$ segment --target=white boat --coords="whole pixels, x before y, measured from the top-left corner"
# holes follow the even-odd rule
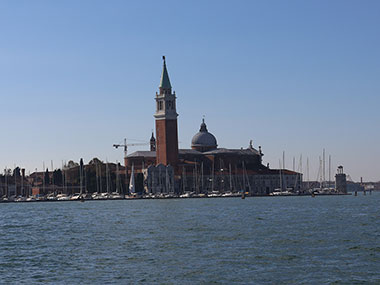
[[[112,192],[109,196],[110,199],[122,199],[123,197],[123,196],[116,192]]]
[[[101,195],[97,192],[93,192],[95,193],[92,193],[91,198],[96,200],[99,199],[99,195]]]
[[[22,202],[26,201],[26,197],[20,196],[16,198],[15,201],[18,202]]]
[[[81,194],[79,193],[75,193],[77,194],[73,194],[70,198],[70,200],[79,200],[81,198]]]
[[[289,190],[276,189],[268,195],[273,196],[289,196],[294,194],[288,191]]]
[[[54,196],[54,193],[49,194],[46,198],[46,199],[51,201],[56,200],[58,199]]]
[[[186,193],[180,195],[179,197],[182,198],[190,198],[192,196],[190,192],[186,192]]]
[[[65,194],[58,194],[56,197],[58,201],[66,201],[70,200],[70,197]]]
[[[104,200],[109,198],[109,194],[107,193],[102,193],[100,194],[98,199],[103,200]]]

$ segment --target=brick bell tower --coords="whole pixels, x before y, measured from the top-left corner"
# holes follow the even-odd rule
[[[175,92],[172,93],[172,89],[169,78],[166,66],[165,56],[163,56],[163,68],[159,88],[159,93],[156,92],[156,112],[154,116],[156,124],[156,164],[170,165],[176,168],[178,161],[178,136],[177,119],[178,115],[176,111],[176,99]]]

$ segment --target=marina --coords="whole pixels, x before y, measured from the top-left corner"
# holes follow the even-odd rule
[[[63,194],[58,194],[57,196],[35,197],[12,197],[11,199],[5,198],[1,198],[0,203],[9,203],[14,202],[19,203],[23,202],[27,203],[34,202],[52,202],[75,201],[93,201],[116,200],[128,200],[151,199],[178,199],[201,198],[242,198],[242,196],[247,197],[267,197],[290,196],[294,197],[299,196],[311,196],[316,195],[321,196],[352,195],[352,193],[327,192],[317,193],[292,193],[288,191],[283,191],[281,192],[274,192],[269,195],[256,195],[252,196],[247,193],[231,193],[233,192],[221,193],[200,194],[192,193],[187,193],[179,195],[164,194],[154,195],[127,195],[123,196],[119,194],[115,193],[108,195],[107,193],[89,195],[84,195],[82,196],[78,194],[70,196]]]

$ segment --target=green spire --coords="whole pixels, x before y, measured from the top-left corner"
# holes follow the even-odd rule
[[[161,88],[170,89],[172,88],[170,82],[166,66],[165,56],[163,56],[163,68],[160,83],[159,87]]]

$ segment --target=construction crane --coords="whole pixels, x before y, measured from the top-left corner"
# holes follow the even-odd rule
[[[149,142],[141,143],[128,143],[127,145],[127,140],[128,139],[124,138],[124,144],[113,144],[113,147],[117,149],[120,147],[123,147],[124,149],[124,158],[127,157],[127,150],[128,146],[138,146],[149,145]]]

